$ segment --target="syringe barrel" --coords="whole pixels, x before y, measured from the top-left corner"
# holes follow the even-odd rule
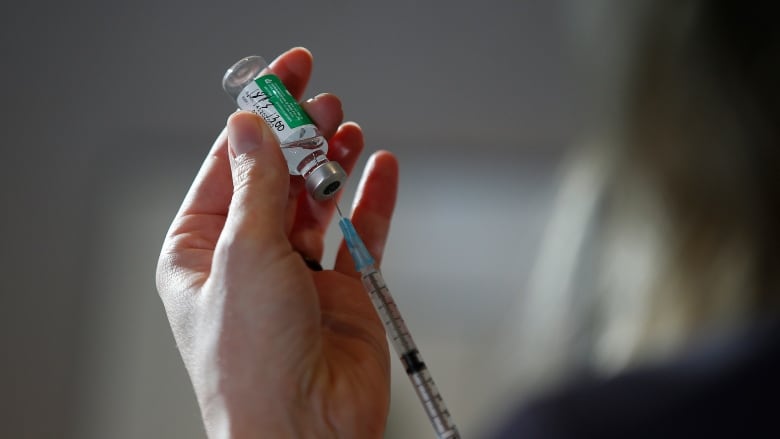
[[[388,289],[380,271],[373,265],[369,265],[361,270],[363,284],[370,297],[375,308],[386,329],[387,336],[398,355],[402,356],[417,349],[406,325],[400,314],[393,298]]]
[[[459,433],[424,361],[412,338],[410,333],[386,285],[381,272],[372,264],[361,268],[362,281],[386,330],[387,336],[401,360],[405,370],[437,434],[440,439],[460,439]]]
[[[402,362],[407,373],[439,439],[459,439],[460,436],[447,408],[419,352],[387,286],[380,271],[376,266],[374,259],[357,233],[350,220],[343,218],[338,222],[357,270],[361,273],[362,282],[378,315],[384,326],[389,340]]]

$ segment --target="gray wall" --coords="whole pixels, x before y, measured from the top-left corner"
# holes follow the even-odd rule
[[[3,360],[2,437],[187,438],[203,436],[191,390],[154,288],[153,273],[162,236],[207,149],[233,107],[220,88],[221,74],[236,58],[255,53],[271,58],[291,46],[306,45],[315,55],[315,73],[307,96],[329,90],[342,96],[347,119],[359,121],[366,133],[368,150],[391,149],[401,158],[403,184],[383,271],[464,434],[489,430],[499,408],[491,397],[497,390],[488,377],[476,381],[475,368],[486,361],[487,349],[524,284],[546,217],[560,153],[578,131],[580,86],[573,59],[570,4],[552,1],[440,2],[364,2],[349,0],[283,2],[195,1],[139,2],[35,2],[1,6],[0,23],[2,129],[0,133],[2,256],[1,265]],[[394,395],[388,437],[425,437],[429,428],[409,386],[394,363]]]

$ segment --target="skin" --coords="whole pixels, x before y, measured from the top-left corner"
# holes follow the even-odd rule
[[[333,270],[311,271],[301,256],[319,260],[323,255],[325,231],[335,212],[333,201],[316,202],[306,193],[301,177],[290,177],[276,139],[258,116],[240,111],[231,115],[205,160],[165,238],[157,268],[157,285],[175,338],[195,390],[207,432],[210,438],[303,437],[381,438],[389,408],[389,355],[384,330],[361,284],[348,251],[341,243]],[[380,260],[386,240],[398,185],[397,159],[387,152],[377,152],[368,160],[353,206],[352,221],[374,257]],[[302,104],[329,142],[328,156],[350,172],[364,146],[362,131],[356,123],[344,123],[340,100],[332,94],[322,94]],[[312,71],[312,55],[304,48],[295,48],[279,56],[270,66],[297,99],[301,98]]]

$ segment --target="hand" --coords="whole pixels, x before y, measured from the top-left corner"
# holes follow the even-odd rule
[[[252,113],[240,112],[229,117],[226,129],[216,140],[172,224],[164,242],[157,270],[157,284],[179,349],[195,390],[208,435],[213,438],[275,437],[330,437],[369,438],[382,436],[389,406],[389,356],[384,329],[363,289],[345,245],[339,247],[334,270],[311,271],[304,262],[301,255],[318,260],[322,257],[324,232],[335,211],[333,201],[315,202],[305,191],[301,177],[290,177],[277,141],[262,121]],[[396,196],[398,173],[396,158],[382,151],[369,160],[355,200],[352,221],[376,259],[382,255]],[[360,127],[353,123],[342,123],[341,103],[334,95],[322,94],[302,104],[329,141],[329,159],[338,161],[349,173],[364,145]],[[311,53],[298,47],[281,55],[269,66],[299,100],[311,73]]]

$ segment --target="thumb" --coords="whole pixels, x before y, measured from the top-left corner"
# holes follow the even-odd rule
[[[289,175],[286,163],[276,138],[264,122],[255,114],[248,112],[238,112],[230,116],[227,123],[228,139],[228,154],[230,155],[234,190],[224,229],[226,233],[232,233],[246,243],[263,248],[272,243],[286,243],[284,228],[285,211],[289,189]]]

